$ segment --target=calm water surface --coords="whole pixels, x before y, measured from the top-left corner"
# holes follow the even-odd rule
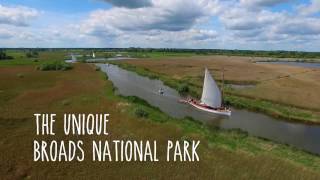
[[[107,60],[111,61],[118,60],[131,60],[136,58],[124,57],[114,57],[112,58],[94,58],[88,59],[85,61],[90,62],[103,61],[107,61]]]
[[[264,138],[278,142],[288,144],[313,153],[320,154],[320,126],[316,125],[310,125],[280,121],[265,115],[244,110],[232,109],[232,117],[221,116],[207,113],[196,109],[186,104],[179,103],[178,100],[181,98],[177,91],[165,85],[159,80],[154,80],[140,76],[133,72],[127,71],[118,67],[118,66],[103,64],[97,64],[103,72],[107,73],[109,78],[118,89],[118,93],[125,96],[136,96],[145,100],[150,104],[161,109],[162,111],[175,118],[182,118],[188,116],[201,121],[211,126],[218,126],[225,129],[240,129],[247,132],[251,135]],[[157,91],[162,87],[164,90],[164,95],[160,95]]]

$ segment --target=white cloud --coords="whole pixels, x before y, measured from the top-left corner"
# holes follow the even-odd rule
[[[0,28],[0,40],[3,39],[8,39],[13,37],[14,35],[12,32],[6,29],[2,28]]]
[[[295,11],[291,12],[287,10],[277,11],[273,11],[273,9],[263,8],[262,5],[267,6],[276,5],[274,1],[268,1],[268,4],[261,4],[261,1],[245,1],[248,3],[253,3],[250,6],[243,1],[236,3],[234,0],[233,3],[225,2],[220,1],[220,9],[216,14],[225,29],[224,28],[222,37],[217,38],[235,44],[237,44],[244,49],[248,49],[258,47],[268,48],[275,47],[282,49],[299,48],[305,45],[305,49],[318,49],[314,46],[310,47],[310,43],[320,44],[316,42],[320,40],[320,18],[316,16],[312,17],[306,17]],[[252,8],[252,5],[254,5],[260,8]],[[280,1],[276,2],[280,4]],[[299,46],[295,45],[299,44]]]
[[[117,47],[129,47],[133,46],[138,47],[149,47],[170,48],[178,47],[185,48],[205,48],[209,46],[212,47],[213,44],[216,43],[216,39],[218,35],[216,31],[210,30],[192,29],[187,30],[179,31],[172,31],[154,30],[143,32],[128,32],[120,36],[116,37],[115,42]]]
[[[279,24],[275,27],[276,33],[282,34],[295,35],[320,35],[320,19],[314,18],[297,18],[289,19],[289,18],[283,23]]]
[[[87,27],[93,31],[97,31],[101,32],[104,28],[106,32],[116,29],[124,31],[133,31],[156,30],[179,31],[189,29],[201,18],[205,16],[206,12],[203,3],[205,1],[188,0],[190,1],[178,0],[174,1],[168,0],[161,0],[159,1],[154,1],[152,7],[145,7],[136,9],[118,8],[113,8],[109,10],[99,10],[92,12],[89,18],[83,25],[83,27]]]
[[[151,3],[154,5],[148,7],[134,8],[121,8],[115,7],[108,10],[97,10],[91,13],[89,17],[77,26],[78,31],[82,33],[85,36],[91,36],[96,38],[105,43],[114,43],[113,46],[124,47],[134,46],[155,47],[176,47],[181,46],[188,47],[192,47],[191,44],[202,45],[209,42],[215,41],[218,35],[216,31],[195,27],[199,24],[206,23],[211,20],[209,18],[213,13],[212,11],[218,7],[214,6],[218,1],[206,0],[188,0],[190,1],[180,0],[173,1],[169,0],[155,0]]]
[[[318,0],[311,0],[311,3],[307,5],[302,5],[298,7],[298,10],[301,14],[302,15],[306,16],[311,15],[316,13],[320,13],[320,1]]]
[[[28,25],[30,20],[36,17],[40,14],[37,10],[30,8],[21,6],[11,7],[7,7],[0,4],[0,24],[6,24],[18,26],[26,26]]]
[[[247,6],[252,7],[260,7],[273,6],[284,3],[292,1],[293,0],[240,0],[240,3]]]
[[[286,20],[285,13],[273,12],[266,10],[257,10],[247,9],[240,5],[235,5],[232,7],[228,6],[228,11],[224,11],[220,14],[219,15],[221,21],[226,28],[230,30],[241,30],[245,31],[247,30],[249,31],[259,29],[266,29],[278,23],[280,23]]]
[[[132,9],[115,7],[108,10],[99,10],[92,12],[88,19],[82,22],[79,28],[82,33],[88,36],[93,36],[103,42],[112,42],[115,46],[120,47],[138,46],[145,47],[187,47],[192,48],[217,46],[223,44],[228,48],[234,44],[239,45],[244,49],[252,47],[259,47],[256,43],[265,44],[271,43],[283,48],[280,44],[299,42],[315,41],[319,39],[318,23],[320,24],[318,18],[304,17],[295,12],[293,13],[285,10],[279,11],[273,11],[265,6],[271,6],[290,1],[284,0],[260,0],[256,1],[246,0],[200,0],[202,1],[190,0],[185,1],[179,0],[153,0],[151,6]],[[213,17],[219,18],[220,27],[209,25]]]

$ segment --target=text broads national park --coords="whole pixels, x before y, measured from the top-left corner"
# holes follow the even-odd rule
[[[46,141],[42,140],[34,140],[33,145],[33,160],[37,162],[39,161],[44,162],[78,161],[80,162],[89,156],[94,161],[104,161],[109,162],[113,161],[118,162],[125,162],[136,161],[141,162],[150,161],[155,162],[160,161],[157,155],[157,148],[166,148],[166,159],[163,161],[191,161],[189,162],[199,161],[199,157],[197,151],[200,141],[190,140],[177,141],[167,140],[167,147],[157,147],[157,140],[146,140],[148,141],[136,140],[93,140],[91,145],[92,147],[92,154],[88,155],[84,150],[84,142],[81,140],[71,140],[71,137],[98,136],[109,136],[108,128],[109,114],[63,114],[63,129],[66,140],[59,141],[55,140]],[[36,129],[36,134],[39,138],[46,136],[55,136],[55,128],[56,114],[34,114]]]

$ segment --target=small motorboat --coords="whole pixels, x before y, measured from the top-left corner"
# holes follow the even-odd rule
[[[202,101],[198,101],[191,98],[189,98],[185,100],[180,100],[180,102],[189,104],[198,109],[204,111],[211,113],[223,115],[231,116],[231,112],[230,108],[224,106],[223,103],[223,94],[220,90],[215,81],[212,77],[210,73],[206,67],[205,71],[205,75],[203,89],[201,100]]]
[[[164,95],[164,89],[162,88],[160,88],[158,92],[160,95]]]

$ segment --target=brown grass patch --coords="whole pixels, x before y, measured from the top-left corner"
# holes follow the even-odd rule
[[[253,63],[251,58],[245,57],[210,56],[206,56],[204,57],[167,58],[156,60],[143,60],[125,61],[125,63],[145,68],[154,72],[168,75],[176,79],[186,79],[196,85],[201,86],[202,84],[203,72],[205,67],[209,68],[215,79],[220,81],[222,78],[222,69],[225,68],[225,80],[237,84],[246,84],[255,82],[259,84],[255,88],[236,90],[236,93],[248,97],[263,99],[312,110],[320,112],[320,83],[320,70],[296,67],[284,65],[259,64]]]

